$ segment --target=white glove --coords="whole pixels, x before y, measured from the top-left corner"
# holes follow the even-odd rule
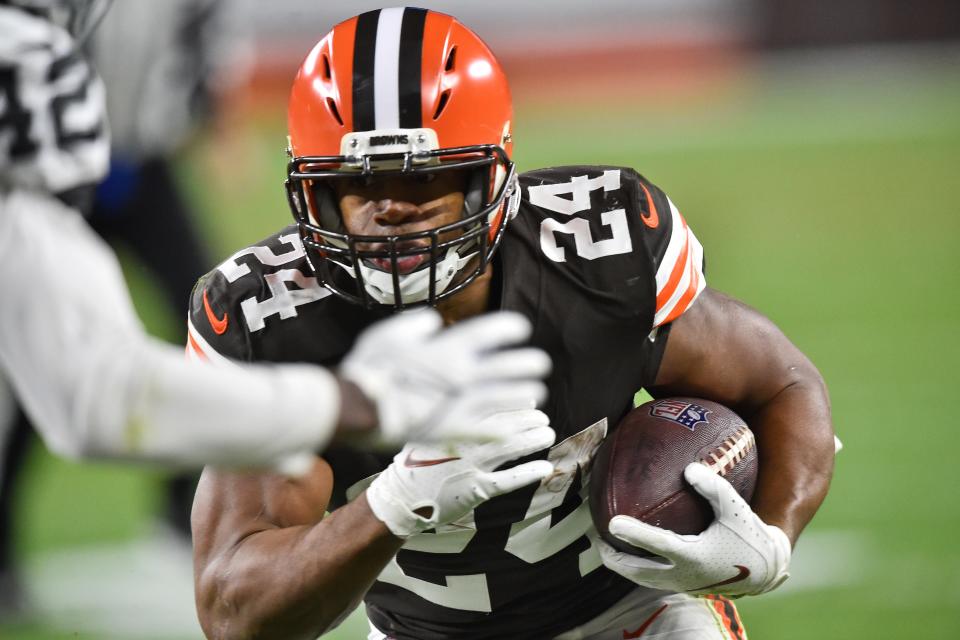
[[[656,554],[661,557],[642,557],[621,552],[601,541],[600,554],[605,566],[638,584],[666,591],[735,596],[760,594],[776,588],[789,577],[788,569],[791,555],[791,542],[780,528],[763,523],[728,481],[700,463],[692,463],[685,468],[684,477],[713,507],[717,519],[699,535],[682,535],[647,524],[628,516],[616,516],[609,522],[609,532],[618,539]]]
[[[367,500],[376,517],[384,523],[394,535],[404,538],[459,519],[487,500],[541,480],[553,473],[553,464],[545,460],[536,460],[498,471],[492,471],[506,462],[549,447],[555,441],[555,434],[546,415],[534,408],[500,413],[483,420],[477,427],[512,433],[499,442],[442,446],[409,443],[395,457],[392,464],[377,477],[366,490]],[[414,513],[418,509],[429,515]]]
[[[547,389],[541,380],[550,370],[550,359],[542,350],[535,348],[503,348],[527,339],[532,331],[529,322],[521,314],[504,312],[488,314],[459,323],[448,329],[442,329],[442,317],[432,308],[404,313],[375,325],[363,333],[340,367],[340,376],[355,384],[376,404],[379,421],[378,438],[385,444],[401,445],[409,441],[449,442],[454,440],[491,441],[500,439],[512,431],[511,425],[481,424],[484,418],[497,412],[528,406],[545,398]]]

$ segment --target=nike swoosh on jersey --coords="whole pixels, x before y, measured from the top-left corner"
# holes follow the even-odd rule
[[[639,627],[635,630],[631,632],[625,629],[623,631],[623,640],[629,640],[639,638],[650,626],[659,615],[670,605],[664,604],[655,612]]]
[[[745,579],[750,576],[751,572],[747,567],[740,565],[734,565],[734,567],[738,569],[738,574],[725,580],[690,590],[691,591],[699,591],[740,581]]]
[[[410,451],[405,458],[403,464],[407,467],[421,467],[432,466],[461,459],[459,457],[451,457],[432,459],[419,459],[413,457],[413,451]]]
[[[226,332],[228,325],[229,317],[228,313],[224,313],[223,318],[218,318],[213,311],[207,297],[207,291],[204,289],[203,296],[203,300],[205,312],[212,328],[217,335],[221,335]]]
[[[653,229],[657,228],[659,224],[659,216],[653,199],[649,191],[641,181],[639,184],[644,192],[648,204],[650,209],[649,215],[644,215],[644,213],[641,209],[640,216],[645,225]]]

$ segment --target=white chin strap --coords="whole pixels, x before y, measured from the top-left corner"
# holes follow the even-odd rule
[[[365,290],[370,297],[380,304],[394,304],[398,302],[395,297],[393,278],[391,273],[372,268],[361,262],[359,269],[363,278]],[[399,276],[399,292],[404,304],[420,302],[428,299],[430,286],[430,267],[425,267],[417,271]],[[448,287],[458,272],[478,254],[474,251],[464,257],[460,257],[456,247],[450,247],[444,258],[436,263],[435,294],[440,294]],[[352,270],[345,269],[352,276],[356,277]]]

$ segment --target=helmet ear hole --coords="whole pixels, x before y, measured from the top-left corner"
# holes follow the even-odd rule
[[[326,100],[327,106],[331,114],[340,125],[343,126],[343,120],[340,114],[335,102],[332,98],[328,97]]]
[[[447,105],[449,100],[451,91],[450,89],[447,89],[441,93],[438,103],[437,107],[433,116],[434,121],[438,119]]]

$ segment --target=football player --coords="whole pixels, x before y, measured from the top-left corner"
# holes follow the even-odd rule
[[[496,440],[500,435],[497,425],[479,425],[486,416],[505,408],[522,408],[545,392],[540,378],[550,366],[545,354],[533,348],[501,349],[527,337],[530,324],[518,314],[496,314],[450,330],[442,330],[437,312],[407,314],[372,328],[361,336],[337,373],[312,365],[212,367],[185,359],[182,350],[149,338],[138,321],[114,256],[85,223],[76,204],[103,175],[109,158],[102,86],[80,51],[80,44],[62,24],[86,24],[79,29],[89,34],[89,22],[76,20],[79,7],[100,16],[106,4],[26,0],[0,4],[0,313],[0,367],[49,447],[60,455],[158,462],[173,465],[267,466],[298,473],[311,465],[302,455],[323,448],[334,436],[357,438],[366,445],[401,444],[413,436],[435,440]],[[232,314],[219,317],[224,328],[237,322]]]
[[[567,166],[518,173],[510,157],[513,125],[508,84],[496,59],[476,35],[452,17],[412,7],[367,12],[337,25],[308,53],[293,84],[288,114],[290,160],[286,192],[296,223],[239,252],[198,281],[189,313],[190,349],[209,360],[341,362],[359,332],[371,322],[410,306],[433,306],[452,326],[493,308],[521,313],[533,322],[532,344],[546,350],[555,362],[543,411],[502,412],[487,420],[516,427],[502,443],[439,447],[411,442],[390,459],[332,446],[300,480],[205,470],[194,506],[195,576],[200,620],[209,637],[309,638],[332,628],[364,598],[373,639],[508,638],[741,638],[744,632],[730,597],[768,592],[787,578],[792,546],[825,497],[833,467],[833,433],[824,382],[810,361],[762,314],[706,286],[701,245],[679,210],[662,191],[632,168],[611,166]],[[628,411],[640,387],[656,396],[693,395],[720,401],[746,416],[759,441],[760,471],[755,499],[747,506],[726,481],[696,464],[687,469],[687,480],[715,506],[716,520],[702,535],[681,536],[620,516],[610,526],[614,535],[657,556],[625,555],[597,540],[584,497],[595,449]]]

